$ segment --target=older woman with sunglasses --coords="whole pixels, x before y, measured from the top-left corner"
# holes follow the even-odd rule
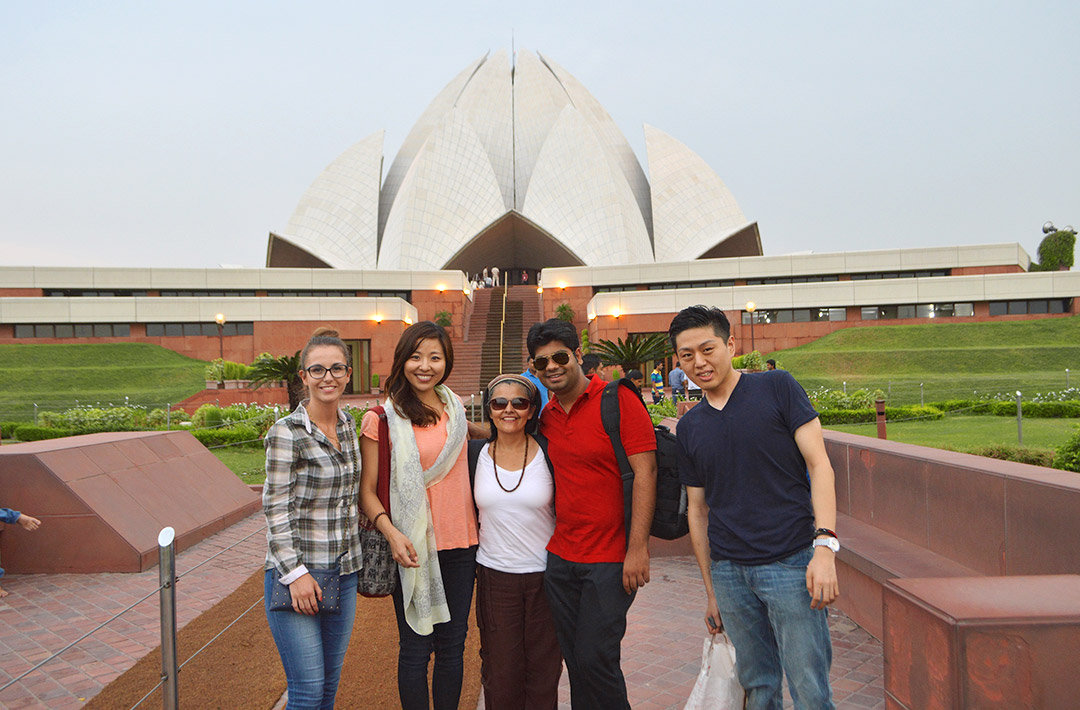
[[[539,391],[530,380],[520,375],[501,375],[490,382],[483,412],[492,425],[489,441],[470,441],[469,461],[474,481],[474,498],[479,514],[479,547],[477,553],[477,616],[481,637],[482,678],[486,710],[555,710],[562,660],[543,584],[547,556],[546,547],[554,529],[554,486],[544,439],[535,432],[540,406]]]

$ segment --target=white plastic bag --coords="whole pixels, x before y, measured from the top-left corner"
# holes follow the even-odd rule
[[[684,710],[741,710],[744,706],[744,693],[736,674],[736,656],[734,647],[724,632],[722,632],[704,640],[701,670]]]

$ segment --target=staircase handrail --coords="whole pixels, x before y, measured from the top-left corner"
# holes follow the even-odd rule
[[[506,307],[508,290],[508,286],[504,285],[503,287],[502,312],[500,326],[499,360],[499,373],[503,373],[503,350],[505,338],[504,336],[504,332],[506,317]]]

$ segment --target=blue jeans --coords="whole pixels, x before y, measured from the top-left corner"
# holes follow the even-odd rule
[[[269,625],[280,655],[287,678],[288,700],[287,710],[318,709],[333,709],[344,658],[351,635],[356,611],[357,573],[341,576],[340,614],[319,614],[311,616],[289,611],[266,611]],[[278,584],[273,570],[267,570],[264,581],[265,603],[268,608],[273,584]]]
[[[826,611],[810,609],[811,598],[806,588],[806,569],[813,553],[811,547],[776,562],[764,565],[743,565],[725,560],[713,561],[711,569],[714,591],[724,626],[735,648],[739,681],[747,693],[747,710],[782,710],[782,674],[787,674],[789,688],[796,709],[828,710],[833,708],[829,678],[832,654]]]
[[[404,608],[400,585],[394,590],[393,597],[399,633],[398,684],[400,702],[403,710],[427,710],[429,706],[428,683],[428,665],[433,652],[435,658],[432,676],[431,697],[435,710],[458,710],[463,678],[463,657],[475,582],[476,546],[466,548],[439,550],[438,557],[446,599],[451,618],[447,622],[435,624],[431,635],[418,635],[408,624],[404,616]]]

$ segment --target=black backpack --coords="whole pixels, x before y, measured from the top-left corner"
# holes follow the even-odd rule
[[[658,425],[653,427],[656,438],[657,478],[656,502],[654,515],[650,531],[651,535],[666,540],[674,540],[689,534],[686,491],[679,478],[677,459],[677,439],[666,426]],[[618,390],[619,386],[628,387],[645,407],[640,393],[630,380],[623,378],[607,384],[604,388],[601,399],[601,417],[603,426],[611,441],[622,474],[626,531],[629,536],[632,509],[632,497],[634,474],[621,441]]]

